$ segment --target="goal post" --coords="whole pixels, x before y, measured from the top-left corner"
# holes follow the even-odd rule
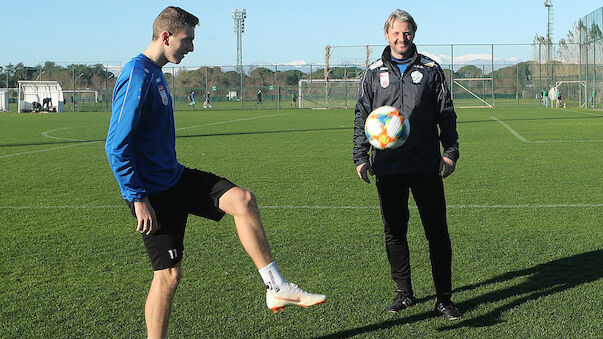
[[[323,79],[300,79],[298,82],[298,108],[322,109],[335,108],[346,108],[354,107],[356,102],[358,93],[359,79],[330,79],[326,81]]]
[[[452,83],[456,86],[452,91],[453,95],[453,99],[455,103],[455,107],[464,108],[493,108],[493,105],[485,100],[488,96],[493,97],[492,89],[492,78],[483,78],[454,78]],[[455,89],[459,87],[459,91]]]
[[[7,112],[8,110],[8,90],[0,89],[0,112]]]
[[[586,81],[574,80],[566,80],[562,81],[557,81],[554,87],[557,93],[561,98],[561,102],[572,101],[578,104],[578,107],[586,107],[588,102],[587,97],[587,88]]]
[[[18,113],[31,112],[39,112],[43,111],[62,112],[64,111],[64,98],[62,89],[60,85],[57,81],[18,81]]]

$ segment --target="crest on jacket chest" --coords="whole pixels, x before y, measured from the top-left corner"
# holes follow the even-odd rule
[[[416,70],[411,73],[411,78],[413,83],[416,84],[420,83],[423,77],[423,73],[422,73],[419,71]]]
[[[389,72],[385,71],[387,72],[380,72],[380,84],[382,88],[386,88],[389,86],[390,80],[389,76]]]

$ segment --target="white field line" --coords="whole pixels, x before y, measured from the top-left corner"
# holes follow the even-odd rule
[[[529,141],[519,134],[504,122],[494,117],[491,117],[491,118],[499,123],[503,126],[517,138],[521,141],[525,143],[529,143],[531,141]]]
[[[296,112],[291,112],[287,113],[284,113],[268,115],[252,117],[225,121],[221,121],[212,123],[208,123],[200,125],[183,127],[179,128],[176,128],[177,131],[181,130],[190,129],[207,126],[223,124],[235,122],[254,120],[257,119],[273,117],[278,116],[283,116],[287,115],[296,114]]]
[[[176,128],[176,130],[180,130],[196,128],[206,126],[222,124],[244,121],[252,120],[256,119],[295,114],[295,112],[291,112],[287,113],[284,113],[269,115],[260,116],[247,118],[216,122],[204,124],[195,126],[184,127],[180,128]],[[51,148],[26,152],[23,152],[5,155],[0,156],[0,159],[43,152],[51,151],[94,143],[100,142],[102,141],[91,141],[89,142],[84,142],[76,144],[69,145]],[[60,130],[71,128],[75,127],[65,127],[62,128],[46,131],[42,133],[42,136],[53,139],[63,140],[70,141],[82,141],[80,140],[51,136],[50,133]]]
[[[504,205],[500,204],[494,205],[477,205],[473,204],[465,205],[448,205],[447,209],[507,209],[530,208],[564,208],[587,207],[603,207],[603,203],[599,204],[531,204],[509,205]],[[329,209],[350,210],[373,209],[378,209],[380,206],[305,206],[285,205],[283,206],[260,206],[260,209]],[[408,207],[416,209],[416,206],[411,205]]]
[[[551,140],[547,141],[530,141],[530,143],[596,143],[603,142],[603,140]]]
[[[99,141],[92,141],[88,142],[85,142],[81,143],[73,144],[57,147],[39,150],[24,152],[5,155],[0,156],[0,159],[13,157],[22,155],[26,155],[31,154],[44,152],[56,150],[73,147],[101,142]]]
[[[85,126],[70,126],[72,127],[67,127],[59,128],[47,131],[41,133],[42,136],[52,139],[62,140],[71,141],[76,141],[76,142],[80,141],[84,141],[86,140],[81,140],[68,138],[58,137],[50,135],[50,133],[61,130],[70,129],[81,127],[87,127]]]
[[[499,123],[515,136],[517,138],[521,141],[525,143],[594,143],[603,142],[603,140],[555,140],[533,141],[529,141],[514,130],[504,122],[494,117],[490,117]],[[575,113],[579,113],[581,112],[577,112]]]
[[[585,112],[581,112],[569,109],[563,109],[561,110],[566,110],[570,112],[581,114],[593,116],[597,116],[598,117],[602,116],[602,115],[591,113]]]
[[[448,205],[447,209],[529,209],[552,208],[598,208],[603,207],[603,203],[590,203],[586,204],[529,204],[507,205],[503,204],[487,205],[468,204],[466,205]],[[117,205],[62,205],[30,206],[0,206],[0,210],[36,210],[59,209],[103,209],[128,208],[124,203]],[[267,205],[258,207],[261,209],[292,209],[335,210],[365,210],[378,209],[379,205],[371,206],[335,206],[287,205]],[[417,208],[411,205],[410,208]]]

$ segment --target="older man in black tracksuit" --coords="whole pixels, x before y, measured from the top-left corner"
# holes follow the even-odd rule
[[[436,62],[418,53],[413,41],[417,27],[413,18],[405,11],[395,10],[387,19],[384,29],[389,46],[384,49],[381,59],[371,64],[365,72],[361,81],[354,119],[354,144],[353,157],[359,177],[369,183],[368,174],[375,174],[386,238],[386,246],[392,277],[398,286],[397,295],[387,311],[398,312],[416,303],[411,282],[409,251],[406,233],[409,219],[408,200],[410,190],[417,205],[429,246],[433,278],[437,295],[436,309],[448,319],[457,319],[462,316],[451,300],[451,245],[447,227],[445,199],[442,179],[454,171],[456,162],[459,157],[458,135],[456,129],[456,116],[448,87],[442,70]],[[370,145],[364,133],[364,124],[369,113],[376,108],[385,105],[397,107],[408,116],[411,127],[410,135],[402,147],[392,150],[378,150],[373,148],[369,159]],[[442,143],[443,153],[439,151]]]

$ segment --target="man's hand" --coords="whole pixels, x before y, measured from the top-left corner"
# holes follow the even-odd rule
[[[454,172],[455,168],[455,164],[456,165],[454,161],[446,157],[442,157],[442,159],[440,163],[439,172],[443,179],[444,178],[445,178]]]
[[[142,201],[134,202],[134,206],[137,219],[137,226],[136,230],[147,235],[154,233],[161,228],[161,226],[156,216],[155,212],[148,199],[146,196]]]
[[[364,180],[365,182],[370,183],[369,176],[368,178],[369,173],[372,177],[374,174],[372,168],[372,166],[368,163],[359,164],[356,168],[358,174],[360,178]]]

